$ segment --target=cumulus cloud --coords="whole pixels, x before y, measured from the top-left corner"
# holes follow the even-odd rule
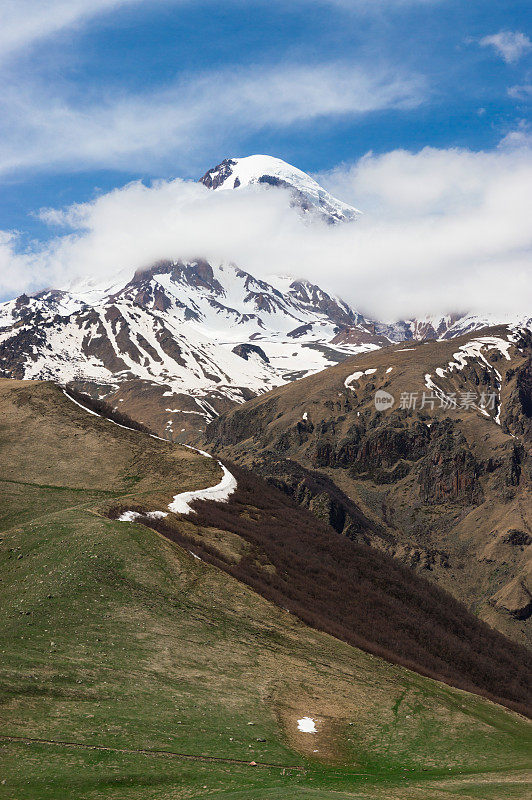
[[[161,181],[148,186],[135,182],[88,203],[42,213],[46,222],[64,227],[48,244],[30,253],[15,255],[11,239],[0,244],[4,293],[47,285],[64,286],[82,277],[109,278],[121,271],[124,277],[158,259],[203,256],[214,261],[232,261],[261,278],[280,272],[313,280],[367,314],[386,319],[459,310],[505,314],[530,312],[531,302],[532,231],[529,218],[532,205],[532,145],[523,130],[517,138],[507,137],[498,149],[489,152],[426,148],[416,153],[400,150],[381,155],[368,154],[353,165],[345,165],[317,177],[331,192],[365,210],[363,217],[353,224],[330,226],[302,221],[284,191],[263,187],[216,193],[188,180]]]
[[[474,152],[469,150],[425,148],[417,153],[400,150],[377,156],[369,154],[352,166],[338,168],[318,177],[327,188],[349,202],[356,202],[367,212],[356,247],[358,270],[366,270],[364,300],[387,315],[394,315],[396,307],[401,307],[401,313],[468,309],[498,312],[526,312],[531,308],[532,232],[529,222],[529,209],[532,204],[532,140],[525,126],[505,136],[498,149],[488,152]]]
[[[206,145],[215,142],[223,149],[226,136],[234,141],[236,130],[240,136],[267,128],[280,128],[309,122],[321,118],[365,114],[382,109],[415,107],[423,101],[425,89],[421,78],[375,65],[367,68],[343,62],[311,65],[281,64],[265,67],[225,69],[181,79],[169,87],[148,93],[126,96],[108,94],[97,102],[76,104],[48,93],[44,87],[0,86],[0,174],[31,167],[48,169],[59,166],[80,169],[91,167],[141,169],[170,164],[184,165]]]
[[[487,36],[480,40],[480,45],[485,47],[488,46],[494,48],[498,55],[507,63],[515,63],[527,52],[532,48],[532,43],[528,37],[522,32],[500,31],[499,33]]]

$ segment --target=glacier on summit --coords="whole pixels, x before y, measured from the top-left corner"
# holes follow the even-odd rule
[[[294,204],[305,212],[314,211],[331,223],[354,221],[363,212],[335,198],[306,173],[278,158],[264,155],[253,155],[247,157],[226,159],[210,170],[201,178],[201,182],[210,189],[217,190],[237,189],[252,186],[267,186],[286,189],[292,193]]]

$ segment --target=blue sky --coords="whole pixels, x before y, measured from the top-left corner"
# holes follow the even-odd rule
[[[347,171],[369,152],[375,157],[400,150],[415,154],[428,147],[450,153],[455,147],[471,153],[495,153],[512,136],[527,137],[532,85],[531,13],[527,0],[201,0],[3,0],[0,15],[0,245],[10,238],[10,252],[35,248],[57,236],[57,229],[37,215],[40,209],[86,203],[133,180],[196,178],[226,156],[265,153],[281,157],[308,172],[325,174],[342,164]],[[356,205],[363,206],[364,197],[349,196]],[[346,185],[342,178],[329,188]]]
[[[508,95],[509,88],[532,82],[532,50],[508,64],[493,46],[480,46],[481,39],[505,30],[530,34],[530,5],[522,0],[441,0],[350,2],[291,1],[161,2],[101,3],[100,14],[87,11],[98,3],[79,3],[79,18],[61,23],[61,2],[48,3],[59,9],[56,29],[41,38],[25,32],[4,58],[3,80],[28,97],[16,115],[3,126],[9,152],[15,138],[14,157],[3,169],[0,209],[0,228],[37,229],[28,214],[43,206],[69,204],[138,177],[197,176],[227,155],[261,152],[277,155],[307,171],[320,171],[357,158],[369,150],[380,152],[400,148],[466,146],[476,150],[491,148],[528,113],[524,99]],[[79,112],[133,97],[138,114],[142,114],[142,97],[147,96],[146,113],[158,113],[150,107],[149,94],[169,90],[184,79],[187,83],[220,75],[228,83],[239,80],[248,70],[255,74],[259,94],[261,71],[319,67],[332,64],[347,71],[355,65],[367,73],[386,71],[420,83],[407,108],[384,107],[373,110],[318,113],[285,124],[281,115],[262,124],[226,115],[228,98],[217,98],[214,87],[210,99],[212,112],[198,121],[201,141],[196,144],[197,128],[191,125],[189,143],[171,132],[165,144],[147,134],[144,148],[121,156],[112,153],[114,143],[100,144],[89,157],[84,147],[77,156],[74,142],[65,164],[47,143],[40,144],[33,128],[27,127],[23,114],[46,117],[46,107],[60,104]],[[26,134],[37,151],[26,163],[16,157]],[[22,17],[24,0],[15,5]],[[4,87],[4,102],[11,99]]]

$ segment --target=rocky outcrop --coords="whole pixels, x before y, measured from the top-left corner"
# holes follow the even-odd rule
[[[430,432],[425,424],[417,422],[409,426],[399,419],[391,420],[389,424],[384,423],[376,429],[368,431],[359,448],[356,459],[351,468],[352,474],[362,477],[368,477],[380,483],[394,482],[408,473],[412,462],[418,461],[427,451],[430,439]]]
[[[41,328],[29,328],[31,329],[21,330],[16,337],[8,342],[0,342],[0,374],[6,377],[18,379],[22,379],[27,368],[25,359],[34,360],[34,353],[45,346],[46,336]]]
[[[433,425],[431,429],[431,438],[429,451],[421,463],[419,473],[420,496],[425,503],[433,504],[446,503],[477,504],[482,501],[483,495],[479,479],[482,469],[480,464],[470,450],[465,438],[452,420],[447,419]]]
[[[358,505],[336,486],[335,482],[319,472],[306,469],[299,464],[288,459],[284,461],[274,459],[270,457],[255,465],[256,471],[266,477],[269,482],[289,496],[339,533],[356,542],[371,546],[396,558],[402,563],[414,568],[430,571],[437,566],[447,568],[451,565],[449,553],[437,548],[421,546],[413,542],[400,541],[400,533],[369,518]]]
[[[507,613],[514,618],[518,620],[528,620],[532,615],[532,589],[525,583],[525,579],[521,577],[517,577],[492,596],[490,601],[494,607]]]
[[[201,183],[208,188],[214,190],[223,184],[232,174],[232,168],[236,165],[236,161],[230,158],[226,159],[216,166],[207,171],[199,181]],[[238,187],[239,183],[234,184],[234,189]]]
[[[249,359],[251,355],[256,355],[266,363],[270,363],[270,362],[263,349],[257,345],[247,343],[243,343],[236,346],[231,351],[245,360]]]
[[[506,400],[501,417],[501,421],[505,429],[528,440],[532,440],[532,354],[520,365],[507,371],[505,375],[505,387]],[[532,334],[528,331],[522,331],[517,345],[525,352],[532,353]]]

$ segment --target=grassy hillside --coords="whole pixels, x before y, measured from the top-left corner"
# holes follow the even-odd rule
[[[381,798],[428,800],[455,798],[525,798],[529,789],[530,724],[519,716],[478,697],[448,687],[392,665],[308,627],[224,573],[140,524],[114,522],[100,513],[112,504],[129,502],[159,509],[175,492],[213,484],[218,479],[216,463],[84,413],[50,384],[0,383],[1,500],[0,589],[2,613],[0,626],[0,797],[20,800],[228,798],[284,799]],[[296,721],[305,715],[316,719],[316,734],[300,733]]]

